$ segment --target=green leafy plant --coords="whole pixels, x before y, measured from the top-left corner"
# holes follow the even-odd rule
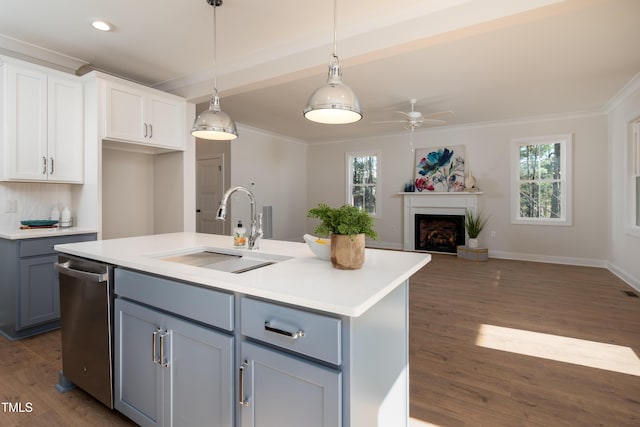
[[[464,221],[464,225],[467,232],[470,238],[477,238],[480,233],[486,224],[488,218],[482,219],[479,213],[477,215],[472,212],[468,211],[465,216]]]
[[[374,224],[374,218],[365,211],[350,205],[344,205],[339,208],[332,208],[325,204],[319,204],[318,207],[308,210],[308,217],[322,220],[315,228],[315,233],[326,236],[332,233],[337,234],[353,236],[362,233],[371,238],[376,239],[378,235],[373,228]]]

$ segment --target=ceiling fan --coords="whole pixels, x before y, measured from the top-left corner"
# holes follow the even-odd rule
[[[443,124],[447,121],[437,118],[453,114],[453,111],[449,110],[425,114],[415,110],[415,104],[417,103],[417,99],[413,98],[409,100],[411,107],[411,111],[407,112],[401,111],[396,111],[396,113],[403,115],[404,119],[395,120],[377,121],[369,122],[375,124],[403,123],[406,129],[414,130],[421,127],[424,124]]]

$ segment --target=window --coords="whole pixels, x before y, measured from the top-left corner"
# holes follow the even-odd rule
[[[629,204],[630,224],[633,231],[640,231],[640,119],[638,119],[631,124],[631,133],[629,141],[629,172],[630,170],[629,179],[630,179]]]
[[[347,203],[364,210],[374,216],[378,216],[380,207],[378,198],[380,181],[379,176],[379,153],[375,152],[361,152],[357,153],[347,153]]]
[[[572,187],[571,176],[571,161],[572,135],[558,135],[544,137],[515,139],[512,143],[512,183],[511,187],[512,199],[512,223],[523,224],[571,225],[571,191]]]

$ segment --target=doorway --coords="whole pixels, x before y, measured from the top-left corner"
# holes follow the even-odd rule
[[[224,222],[216,220],[217,210],[224,191],[224,156],[221,154],[208,158],[198,159],[196,162],[196,231],[199,233],[220,234],[224,234]]]

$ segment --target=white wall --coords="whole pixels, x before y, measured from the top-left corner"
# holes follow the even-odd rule
[[[146,154],[108,149],[104,149],[102,157],[102,239],[108,239],[133,236],[149,235],[154,233],[154,156]]]
[[[608,215],[607,196],[609,187],[607,169],[607,117],[603,114],[550,120],[454,128],[430,129],[414,133],[415,148],[460,145],[466,146],[466,164],[471,168],[483,195],[479,196],[478,207],[490,220],[480,237],[480,244],[489,248],[491,256],[557,262],[604,266],[608,258],[607,237],[607,221]],[[512,225],[510,219],[510,146],[512,138],[558,134],[569,133],[574,135],[573,155],[573,226],[560,226]],[[336,206],[345,203],[345,152],[377,149],[381,152],[382,212],[376,223],[379,239],[369,245],[390,248],[400,248],[402,244],[402,197],[397,194],[412,177],[412,157],[408,133],[396,135],[308,146],[308,206],[312,207],[321,202]],[[309,220],[306,229],[311,232],[313,221]],[[496,237],[490,237],[490,231],[495,231]]]
[[[640,291],[640,230],[631,228],[629,217],[629,208],[626,201],[633,199],[626,196],[630,190],[629,183],[627,179],[629,154],[627,148],[629,137],[629,123],[640,118],[640,75],[627,86],[625,93],[619,97],[609,115],[610,167],[610,195],[606,202],[611,207],[610,211],[609,232],[610,250],[609,257],[610,269]]]
[[[258,214],[262,211],[262,206],[269,205],[273,206],[273,239],[293,241],[301,241],[305,231],[307,199],[306,195],[307,163],[307,146],[302,142],[286,137],[269,133],[242,125],[238,125],[239,138],[231,142],[231,179],[226,188],[240,184],[250,189],[255,195]],[[248,229],[250,223],[249,200],[244,194],[235,193],[231,202],[232,213],[227,218],[227,222],[231,221],[235,224],[239,218]]]

